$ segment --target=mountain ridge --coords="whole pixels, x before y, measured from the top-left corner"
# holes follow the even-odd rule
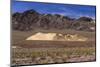
[[[12,14],[12,28],[15,30],[25,31],[29,31],[35,29],[35,28],[48,29],[52,29],[50,28],[57,29],[72,29],[76,30],[89,31],[95,31],[95,29],[92,29],[90,28],[93,27],[95,28],[95,23],[93,23],[94,21],[92,18],[88,17],[81,17],[77,19],[75,18],[70,18],[70,17],[57,14],[41,14],[36,11],[32,9],[30,10],[25,11],[21,13],[16,12],[18,13],[16,13]]]

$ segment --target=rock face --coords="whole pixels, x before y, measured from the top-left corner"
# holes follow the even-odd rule
[[[71,29],[85,31],[95,31],[95,29],[92,29],[90,28],[93,27],[95,28],[95,23],[93,23],[93,19],[88,17],[81,17],[78,19],[69,18],[69,17],[56,14],[40,14],[34,10],[32,9],[33,10],[28,10],[22,13],[18,13],[18,12],[13,14],[12,17],[12,27],[14,30],[27,31],[33,30],[37,28],[44,29],[53,29],[51,28],[56,29]]]
[[[34,26],[38,20],[39,15],[36,11],[32,10],[27,10],[29,11],[26,11],[22,13],[14,13],[12,17],[12,23],[13,29],[18,30],[27,31],[33,29]]]

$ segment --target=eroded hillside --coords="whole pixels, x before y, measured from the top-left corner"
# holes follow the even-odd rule
[[[92,18],[88,17],[81,17],[77,19],[68,17],[69,16],[65,16],[56,14],[40,14],[34,10],[32,9],[33,10],[29,10],[22,12],[24,13],[18,13],[18,12],[13,14],[12,17],[12,27],[14,30],[27,31],[33,30],[38,28],[43,29],[71,29],[85,31],[95,31],[95,22]]]

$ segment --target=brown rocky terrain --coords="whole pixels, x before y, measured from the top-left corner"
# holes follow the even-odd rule
[[[93,19],[89,17],[81,17],[77,19],[68,17],[69,16],[65,16],[56,14],[40,14],[34,10],[32,9],[33,10],[29,10],[22,12],[24,13],[17,13],[19,12],[12,14],[12,26],[14,27],[12,27],[14,30],[27,31],[33,30],[37,28],[46,29],[71,29],[85,31],[95,31],[95,23]]]

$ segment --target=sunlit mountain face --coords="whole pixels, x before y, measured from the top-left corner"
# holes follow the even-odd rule
[[[79,5],[65,4],[50,3],[33,2],[29,2],[17,1],[13,1],[12,4],[12,13],[19,12],[23,12],[27,10],[32,9],[36,11],[41,14],[57,14],[67,16],[74,18],[78,18],[83,16],[90,17],[94,19],[95,19],[96,7],[94,6],[88,6],[86,5],[82,6],[84,5]]]

